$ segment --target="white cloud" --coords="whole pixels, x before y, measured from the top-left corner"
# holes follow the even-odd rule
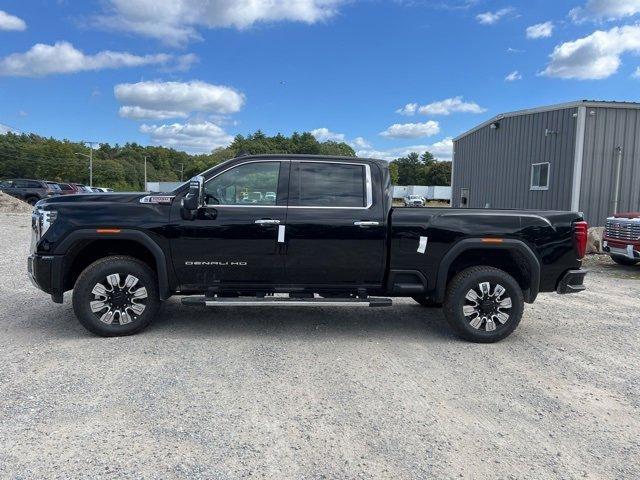
[[[194,122],[153,125],[144,124],[140,126],[140,132],[150,135],[151,140],[154,144],[196,153],[209,152],[217,148],[228,146],[234,138],[217,124],[206,121],[202,122]]]
[[[25,22],[17,16],[11,15],[4,11],[0,10],[0,30],[9,31],[24,31],[27,27]]]
[[[522,75],[518,72],[520,71],[515,70],[505,77],[505,81],[511,82],[520,80],[522,79]]]
[[[327,128],[324,127],[315,129],[310,132],[319,142],[331,141],[342,142],[345,140],[345,135],[341,133],[332,132]]]
[[[360,149],[366,149],[371,148],[371,144],[366,140],[362,137],[356,137],[350,144],[353,148]]]
[[[637,67],[635,71],[632,75],[632,78],[639,79],[640,79],[640,67]]]
[[[410,116],[414,116],[417,111],[419,107],[420,106],[416,103],[408,103],[403,107],[397,110],[396,109],[396,113],[403,115]]]
[[[527,38],[532,39],[548,38],[552,36],[554,28],[553,22],[549,21],[531,26],[526,29],[526,34]]]
[[[477,15],[476,18],[479,23],[485,25],[492,25],[500,21],[501,19],[514,11],[513,7],[507,7],[493,12],[489,11]]]
[[[550,56],[551,61],[541,75],[568,79],[604,79],[616,73],[622,63],[621,56],[626,53],[640,54],[640,25],[633,26],[615,27],[608,31],[597,31],[586,37],[577,40],[564,43],[556,47]]]
[[[15,133],[13,129],[10,127],[6,125],[2,124],[0,124],[0,135],[4,135],[10,132],[14,132]]]
[[[160,2],[153,0],[108,0],[105,14],[94,17],[94,23],[100,27],[135,33],[143,36],[155,38],[170,44],[183,44],[191,40],[200,39],[198,28],[228,28],[245,29],[259,23],[290,22],[298,22],[312,24],[326,20],[336,15],[339,7],[346,0],[176,0]]]
[[[453,139],[448,137],[432,144],[424,144],[414,145],[383,150],[378,150],[370,148],[366,149],[361,149],[356,152],[357,156],[362,157],[376,158],[390,161],[400,157],[405,156],[412,152],[421,154],[427,151],[431,152],[439,161],[451,161],[453,154]]]
[[[246,100],[243,94],[230,87],[210,84],[200,81],[178,82],[144,81],[133,84],[119,84],[114,87],[114,93],[117,100],[123,105],[120,109],[119,114],[124,117],[135,119],[154,119],[183,118],[194,112],[206,112],[223,115],[239,112]]]
[[[391,138],[419,138],[431,136],[438,134],[440,131],[440,127],[438,121],[429,120],[429,121],[422,123],[393,124],[384,131],[379,133],[381,136]]]
[[[611,21],[633,16],[640,13],[640,0],[588,0],[586,4],[582,7],[577,7],[571,10],[569,15],[574,22],[579,23],[587,21]]]
[[[456,96],[458,97],[449,98],[421,106],[416,103],[410,103],[399,109],[395,112],[404,115],[411,116],[417,113],[424,115],[449,115],[453,113],[482,113],[487,111],[474,102],[464,102],[462,96]]]
[[[172,55],[162,54],[139,56],[126,52],[103,51],[93,55],[88,55],[77,49],[71,43],[62,41],[53,45],[37,44],[24,53],[14,53],[0,59],[0,75],[7,76],[38,77],[55,74],[67,74],[85,71],[92,71],[149,65],[167,65],[179,59]]]

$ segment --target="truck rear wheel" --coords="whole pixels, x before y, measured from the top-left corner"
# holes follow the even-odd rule
[[[627,257],[616,255],[611,255],[612,260],[616,263],[620,265],[627,266],[633,266],[639,263],[640,263],[640,260],[632,259],[631,259]]]
[[[521,287],[513,277],[502,270],[487,266],[479,266],[466,269],[456,275],[448,285],[444,306],[445,317],[456,334],[466,340],[478,343],[492,343],[503,339],[510,335],[519,324],[523,314],[524,306],[524,301]]]
[[[155,316],[160,305],[157,277],[153,271],[144,263],[132,257],[124,256],[109,256],[90,264],[79,276],[73,289],[73,306],[75,314],[82,325],[90,331],[101,336],[122,336],[137,333],[149,325]]]

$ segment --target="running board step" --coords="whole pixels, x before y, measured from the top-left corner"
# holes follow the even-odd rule
[[[240,298],[214,298],[202,296],[191,296],[182,298],[182,304],[186,306],[204,306],[208,307],[221,306],[294,306],[298,307],[302,306],[306,307],[311,306],[354,306],[377,307],[387,307],[392,306],[392,300],[388,298],[369,298],[365,299],[351,298],[297,298],[275,297],[254,298],[250,297]]]

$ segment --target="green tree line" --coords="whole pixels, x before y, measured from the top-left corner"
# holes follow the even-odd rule
[[[427,151],[420,156],[418,153],[413,152],[405,157],[398,158],[390,163],[390,172],[393,185],[416,185],[447,186],[451,185],[451,181],[452,163],[447,161],[437,161],[433,155]]]
[[[147,157],[147,181],[176,181],[185,180],[217,164],[242,154],[284,153],[355,156],[354,150],[347,143],[330,141],[320,142],[310,133],[295,133],[288,137],[279,134],[270,137],[259,131],[247,136],[238,135],[228,147],[217,149],[209,154],[194,155],[168,148],[155,146],[142,146],[135,143],[120,145],[101,144],[93,153],[93,186],[108,187],[121,191],[142,191],[144,182],[144,158]],[[42,137],[34,134],[20,134],[8,133],[0,136],[0,178],[28,178],[88,184],[89,180],[88,159],[76,153],[89,155],[89,148],[81,143]]]
[[[348,143],[331,141],[320,142],[310,133],[295,133],[290,136],[280,135],[268,136],[259,131],[246,136],[238,135],[228,147],[217,149],[207,154],[191,154],[160,146],[142,146],[136,143],[117,145],[101,144],[93,153],[93,186],[109,187],[119,191],[141,191],[144,187],[144,158],[147,158],[147,181],[177,181],[184,180],[224,161],[242,154],[260,154],[275,153],[355,156],[355,151]],[[8,133],[0,136],[0,178],[29,178],[89,184],[88,159],[76,153],[89,154],[89,148],[82,143],[43,137],[33,134],[22,134]],[[420,157],[416,152],[390,162],[392,180],[395,185],[450,185],[451,173],[451,162],[437,162],[431,153],[427,152]]]

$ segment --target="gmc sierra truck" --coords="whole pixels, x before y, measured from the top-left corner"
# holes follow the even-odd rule
[[[587,226],[580,213],[545,211],[392,208],[392,189],[387,162],[369,159],[294,155],[243,156],[217,165],[168,194],[134,193],[59,196],[37,202],[32,218],[33,236],[27,270],[35,285],[61,304],[65,292],[73,289],[73,308],[78,319],[88,330],[104,337],[137,333],[151,323],[162,301],[179,294],[185,306],[251,306],[258,305],[391,307],[393,297],[411,297],[423,307],[442,307],[449,324],[458,335],[473,342],[495,342],[508,336],[519,325],[525,303],[533,303],[540,292],[572,293],[582,291],[585,271],[580,268],[587,241]]]
[[[628,212],[615,214],[607,219],[603,240],[603,250],[608,253],[615,262],[621,265],[630,266],[637,265],[640,261],[640,212]]]

